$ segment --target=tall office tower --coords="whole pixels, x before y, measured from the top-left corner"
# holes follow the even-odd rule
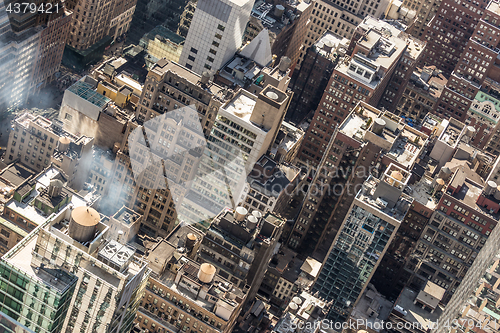
[[[193,222],[208,221],[226,207],[235,208],[244,198],[245,177],[249,175],[258,159],[272,147],[290,102],[290,94],[268,85],[257,96],[241,89],[228,101],[220,109],[213,126],[194,178],[188,192],[183,200],[181,207],[177,207],[178,213],[183,220]]]
[[[322,35],[325,31],[329,31],[346,38],[350,39],[357,26],[368,16],[377,19],[383,16],[389,1],[385,0],[377,0],[375,1],[363,0],[359,2],[339,1],[340,0],[332,1],[321,0],[315,2],[310,17],[309,29],[304,37],[296,69],[300,68],[308,47],[314,44]]]
[[[69,186],[77,190],[81,189],[86,179],[90,166],[87,162],[79,164],[91,156],[93,143],[93,139],[85,136],[76,136],[62,129],[62,124],[57,120],[52,122],[40,116],[35,116],[29,113],[25,113],[16,118],[13,122],[13,129],[10,134],[7,149],[8,152],[6,160],[10,162],[17,160],[27,166],[37,171],[41,171],[46,168],[52,163],[62,169],[62,171],[68,175]]]
[[[406,125],[402,119],[386,111],[381,111],[363,102],[359,102],[356,107],[339,127],[328,144],[327,151],[313,175],[304,204],[299,213],[288,241],[289,246],[305,253],[314,253],[314,258],[322,261],[327,253],[352,202],[361,185],[370,174],[379,175],[382,169],[392,163],[399,165],[403,169],[410,171],[427,143],[428,136]]]
[[[459,62],[461,58],[462,51],[467,52],[468,48],[467,44],[471,36],[475,36],[474,31],[489,1],[484,0],[478,1],[468,6],[464,6],[452,0],[444,0],[441,3],[435,15],[425,28],[425,32],[422,39],[428,42],[427,48],[424,56],[419,63],[419,67],[428,66],[435,66],[442,71],[446,77],[451,74]],[[483,38],[479,34],[477,38]],[[485,74],[482,70],[479,74]],[[456,15],[457,11],[460,15]]]
[[[92,52],[98,53],[104,50],[104,47],[121,35],[127,32],[136,6],[137,0],[116,1],[108,1],[100,0],[93,2],[71,0],[67,2],[68,8],[73,11],[74,15],[71,23],[71,29],[67,44],[71,50],[84,59],[93,59]]]
[[[417,50],[420,42],[409,38],[394,26],[382,21],[367,17],[360,25],[359,32],[351,43],[352,55],[350,59],[345,59],[335,68],[304,139],[304,143],[297,157],[301,163],[317,166],[326,149],[328,143],[336,125],[342,122],[359,100],[372,105],[377,105],[381,99],[394,74],[406,52],[411,53],[413,58],[417,58],[422,49]]]
[[[467,10],[472,12],[469,17],[461,15],[465,21],[461,25],[473,19],[473,23],[468,23],[469,27],[474,27],[475,29],[469,28],[464,36],[460,38],[460,44],[450,43],[446,41],[448,37],[443,40],[442,51],[454,59],[449,61],[451,70],[440,68],[449,72],[455,67],[433,112],[442,117],[453,117],[474,126],[477,132],[472,142],[476,146],[482,147],[486,144],[492,125],[482,127],[481,123],[490,123],[480,119],[491,117],[496,124],[495,114],[498,118],[498,112],[490,106],[484,109],[478,105],[487,100],[494,101],[499,91],[498,86],[498,71],[497,66],[492,66],[499,52],[498,47],[500,29],[495,22],[500,21],[500,11],[498,2],[493,2],[486,6],[481,3],[476,3],[474,7],[470,6]],[[427,49],[437,55],[427,54],[426,60],[439,68],[440,59],[435,59],[441,51],[433,50],[433,46],[440,42],[439,36],[432,34]],[[478,14],[481,10],[475,10],[478,5],[486,7],[482,17]],[[450,46],[455,46],[457,50],[446,49]],[[463,49],[461,56],[457,53]],[[459,6],[455,2],[452,6]],[[471,115],[477,114],[479,118]],[[433,21],[433,27],[437,24]]]
[[[60,180],[60,175],[48,171],[39,180],[27,197],[36,196],[31,203],[45,212],[43,221],[36,228],[1,259],[0,264],[2,270],[1,283],[12,287],[2,290],[2,310],[35,332],[89,332],[102,331],[118,333],[130,331],[149,273],[146,263],[135,257],[135,249],[112,240],[108,241],[110,234],[109,221],[103,217],[82,198],[75,194],[68,196],[68,191]],[[57,205],[57,209],[50,210],[50,204]]]
[[[145,330],[152,332],[184,331],[211,333],[228,333],[232,331],[248,294],[221,273],[217,273],[214,265],[210,263],[200,263],[193,260],[205,235],[190,225],[177,227],[168,237],[158,242],[151,250],[148,257],[152,271],[135,323],[134,332]]]
[[[241,46],[247,22],[248,22],[254,1],[250,0],[199,0],[186,39],[179,63],[188,68],[201,75],[204,71],[211,70],[214,72],[221,68],[236,53],[237,49]]]
[[[0,68],[4,74],[0,80],[0,104],[4,109],[26,102],[28,96],[41,88],[46,82],[51,80],[59,68],[64,48],[63,41],[67,36],[71,14],[65,10],[64,4],[53,2],[38,5],[50,4],[54,6],[53,14],[27,12],[26,16],[17,14],[12,9],[15,1],[7,1],[0,4],[0,36],[2,43],[0,50]]]
[[[247,294],[247,300],[253,300],[263,280],[269,262],[273,255],[286,221],[270,212],[263,216],[257,209],[250,213],[243,207],[239,207],[234,210],[225,209],[215,217],[202,242],[196,257],[196,262],[214,265],[217,273]]]
[[[319,275],[313,287],[313,291],[319,291],[319,297],[334,302],[327,318],[335,322],[343,322],[349,317],[350,313],[362,295],[379,263],[395,235],[413,200],[414,199],[402,193],[410,177],[410,173],[394,164],[390,164],[382,176],[380,180],[370,176],[357,194],[324,262]]]
[[[312,110],[316,110],[325,88],[332,73],[339,59],[344,56],[347,49],[348,43],[347,39],[342,39],[330,32],[326,31],[317,42],[307,49],[307,51],[297,76],[291,88],[294,93],[290,107],[290,112],[288,112],[286,118],[297,123],[301,122]]]

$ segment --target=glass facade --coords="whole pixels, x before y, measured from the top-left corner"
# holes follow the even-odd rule
[[[60,284],[64,284],[64,288],[58,288],[44,283],[4,262],[0,262],[0,311],[14,319],[34,332],[61,332],[62,327],[77,280],[75,276],[58,269],[38,268],[36,274],[50,276]]]
[[[354,205],[339,232],[339,236],[330,252],[317,280],[313,287],[314,292],[318,291],[320,297],[329,301],[333,300],[333,304],[327,319],[338,322],[344,322],[350,314],[350,310],[360,295],[376,265],[381,258],[383,251],[388,244],[391,236],[395,231],[395,226],[375,215],[358,206]]]

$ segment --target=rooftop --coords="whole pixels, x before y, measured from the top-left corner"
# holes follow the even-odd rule
[[[232,99],[225,104],[222,108],[229,113],[232,114],[246,122],[250,123],[250,118],[256,103],[257,98],[252,95],[247,94],[240,90]]]
[[[40,173],[34,180],[34,188],[29,195],[20,202],[12,199],[6,204],[8,208],[34,223],[38,225],[42,224],[48,217],[45,213],[41,211],[33,205],[35,198],[44,193],[48,187],[51,179],[61,179],[62,175],[58,169],[54,167],[49,167]],[[90,195],[84,198],[73,192],[68,189],[64,189],[68,195],[71,195],[71,201],[68,203],[73,205],[73,207],[85,206],[97,199]]]
[[[447,144],[452,147],[454,147],[459,141],[460,136],[465,126],[464,124],[453,118],[450,118],[449,121],[446,120],[442,122],[444,129],[439,139]]]
[[[111,101],[109,98],[97,92],[94,87],[90,84],[81,80],[80,80],[68,88],[67,90],[73,93],[91,103],[98,107],[103,108],[107,103]]]
[[[364,320],[367,327],[374,328],[374,330],[378,332],[382,326],[382,321],[386,321],[393,307],[393,303],[388,300],[374,289],[370,283],[354,308],[351,314],[351,320]]]
[[[432,183],[432,179],[424,176],[420,180],[419,182],[409,187],[410,187],[410,194],[416,201],[430,209],[434,210],[437,205],[439,200],[432,196],[433,190]]]
[[[181,44],[185,41],[184,37],[178,35],[165,27],[161,25],[159,25],[154,28],[143,36],[142,39],[147,40],[145,39],[154,40],[155,38],[167,40],[175,44]]]
[[[127,225],[131,224],[141,217],[141,215],[130,209],[124,206],[112,217],[116,220],[122,223]]]
[[[216,274],[209,283],[202,282],[198,277],[198,273],[201,265],[194,261],[183,256],[176,262],[181,266],[175,274],[168,270],[161,276],[156,278],[172,291],[189,300],[208,311],[212,312],[216,311],[216,305],[220,300],[230,306],[228,307],[233,309],[241,302],[245,296],[241,290],[235,286],[229,281]],[[201,290],[214,297],[216,301],[207,299],[210,297],[201,297]],[[191,285],[188,286],[183,278]],[[235,297],[231,296],[232,293]]]
[[[300,173],[300,169],[292,165],[284,164],[277,165],[274,161],[264,154],[255,165],[252,171],[247,178],[247,180],[251,187],[268,196],[278,197],[285,189]]]
[[[420,306],[414,303],[417,297],[418,293],[406,287],[405,287],[401,293],[398,299],[395,304],[392,314],[397,317],[401,317],[405,320],[412,323],[418,323],[420,327],[424,328],[424,331],[428,331],[425,328],[429,328],[434,324],[443,312],[443,307],[439,305],[437,307],[431,314],[431,309],[424,309]]]
[[[424,144],[427,139],[427,135],[416,130],[404,124],[400,117],[388,112],[383,112],[365,103],[360,102],[344,121],[340,126],[339,131],[348,137],[358,140],[359,142],[368,141],[372,142],[387,151],[387,156],[393,160],[406,168],[410,168],[415,162],[422,149]],[[377,119],[383,120],[383,128],[379,133],[375,128]]]
[[[383,180],[379,180],[371,176],[366,180],[361,191],[357,194],[356,199],[362,202],[372,208],[387,216],[387,220],[391,219],[398,223],[401,223],[406,214],[411,203],[415,199],[401,192],[399,198],[393,207],[389,206],[386,200],[386,192],[382,192],[382,198],[377,190],[377,188],[381,182],[390,184],[393,179],[387,179],[384,174]]]
[[[37,241],[37,237],[31,237],[20,249],[4,260],[18,269],[32,277],[34,279],[52,288],[56,289],[59,293],[63,293],[66,289],[75,284],[78,278],[74,275],[57,268],[51,268],[47,266],[41,266],[37,267],[33,266],[31,258],[32,258]]]
[[[210,81],[205,85],[201,85],[201,76],[194,72],[172,61],[169,61],[165,59],[160,59],[151,69],[148,75],[153,74],[159,75],[161,78],[168,71],[170,71],[181,77],[189,82],[194,85],[197,85],[201,87],[206,91],[210,92],[211,94],[216,95],[224,89],[220,86]]]

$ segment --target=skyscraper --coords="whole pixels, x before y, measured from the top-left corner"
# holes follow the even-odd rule
[[[336,322],[342,322],[346,320],[362,294],[398,229],[412,202],[414,199],[402,193],[410,177],[410,173],[394,164],[390,164],[380,180],[370,176],[359,191],[336,237],[324,262],[319,275],[313,287],[313,291],[318,291],[320,297],[333,302],[328,318]]]
[[[252,8],[254,0],[199,0],[186,39],[179,63],[199,74],[207,70],[215,71],[221,68],[236,52],[241,45],[246,27]]]
[[[66,11],[63,4],[58,3],[57,12],[52,14],[38,13],[28,13],[23,16],[7,10],[12,5],[14,1],[5,1],[0,4],[0,69],[3,74],[0,80],[0,105],[4,108],[24,103],[29,95],[42,87],[46,82],[51,80],[59,68],[64,48],[64,44],[69,28],[71,13]]]

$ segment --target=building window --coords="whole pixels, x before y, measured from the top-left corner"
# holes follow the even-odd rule
[[[213,62],[214,60],[214,58],[208,57],[207,56],[207,60],[210,62]]]
[[[219,30],[224,31],[225,29],[225,27],[219,24],[218,27]]]
[[[209,52],[214,55],[218,54],[216,53],[218,52],[212,49],[211,48]]]
[[[216,47],[219,47],[220,44],[218,42],[214,41],[213,41],[212,45]]]
[[[197,50],[193,48],[192,47],[190,51],[195,54],[197,54]]]
[[[216,35],[215,33],[215,38],[220,39],[222,38],[222,35],[217,33]]]
[[[193,61],[195,61],[195,57],[194,57],[190,55],[188,56],[188,60],[195,62]]]
[[[207,64],[205,64],[204,67],[210,70],[211,68],[211,66]]]

